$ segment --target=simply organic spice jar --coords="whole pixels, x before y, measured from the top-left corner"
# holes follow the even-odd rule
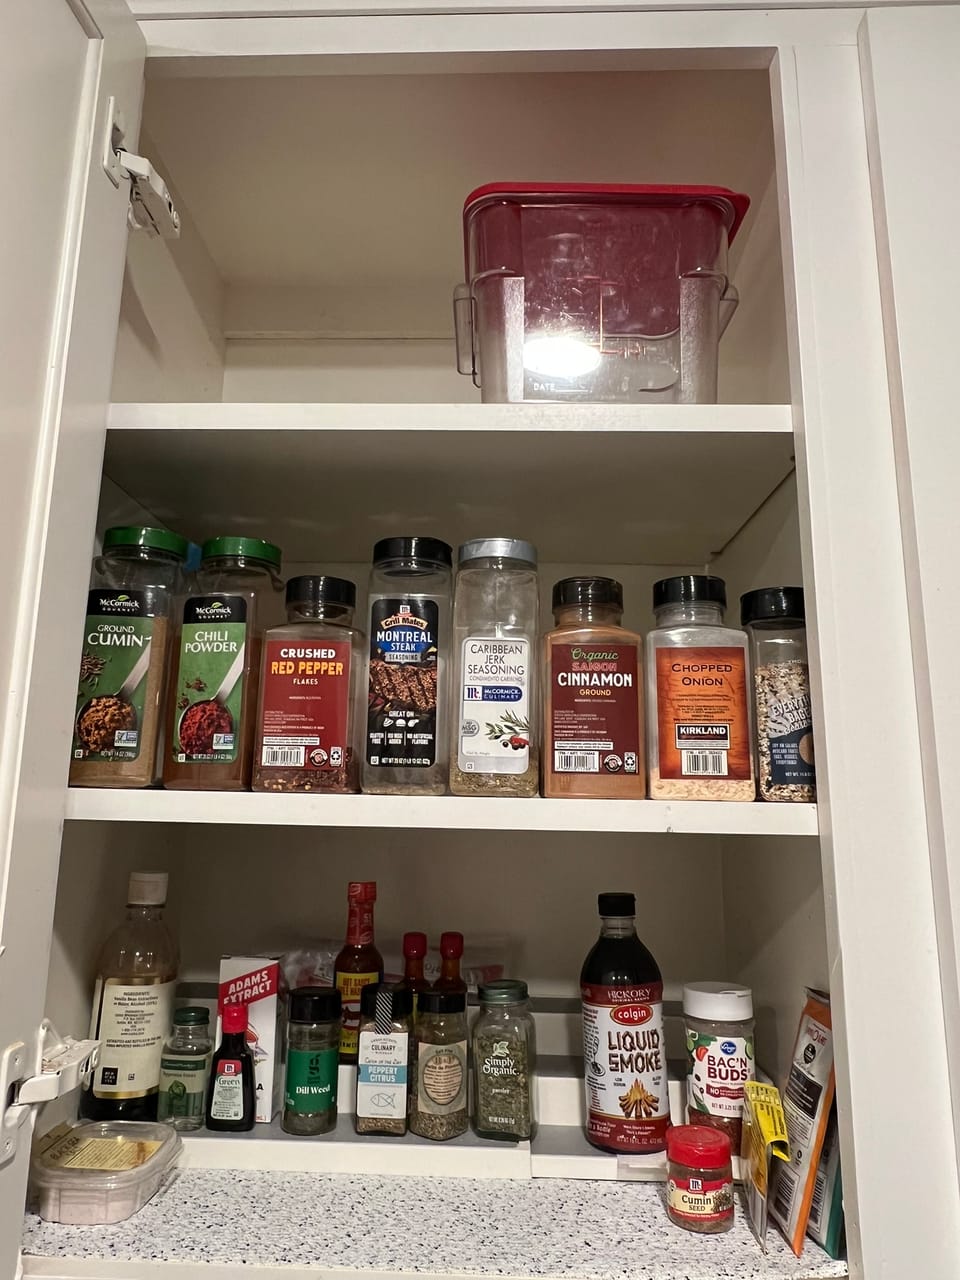
[[[536,1132],[535,1099],[536,1045],[534,1019],[530,1012],[527,985],[521,981],[502,979],[479,985],[480,1012],[472,1027],[471,1040],[473,1077],[474,1128],[479,1137],[512,1141],[529,1140]]]
[[[353,624],[357,590],[352,582],[337,577],[310,575],[292,578],[286,586],[287,623],[267,630],[263,641],[258,719],[252,782],[254,791],[353,793],[359,790],[359,733],[358,702],[365,637]]]
[[[622,628],[623,598],[621,584],[608,577],[565,578],[554,585],[552,601],[556,628],[544,637],[544,704],[543,795],[551,797],[642,799],[645,795],[642,636]]]
[[[652,593],[657,627],[648,634],[647,700],[649,789],[651,798],[752,801],[756,798],[751,743],[752,714],[747,687],[747,639],[744,632],[723,625],[727,589],[719,577],[683,574],[656,582]]]
[[[148,787],[158,778],[158,742],[167,674],[171,614],[182,583],[182,568],[189,546],[185,539],[169,531],[144,527],[115,527],[104,532],[102,554],[94,559],[88,595],[75,708],[70,784],[100,787]]]
[[[244,790],[250,786],[260,668],[263,597],[281,590],[281,549],[259,538],[217,537],[204,543],[194,591],[182,602],[179,630],[173,646],[163,778],[166,788]]]

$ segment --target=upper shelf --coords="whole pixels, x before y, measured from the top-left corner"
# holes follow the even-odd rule
[[[197,540],[228,531],[266,537],[282,545],[287,561],[367,562],[375,539],[402,531],[439,536],[452,543],[505,531],[534,540],[544,562],[584,564],[700,564],[721,549],[791,469],[793,454],[791,409],[785,405],[637,406],[549,404],[115,404],[111,408],[104,473],[157,519]]]

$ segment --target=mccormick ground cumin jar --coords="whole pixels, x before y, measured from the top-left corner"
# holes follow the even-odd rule
[[[167,670],[170,627],[175,598],[182,588],[182,568],[188,549],[187,540],[167,530],[144,527],[114,527],[104,533],[102,554],[94,559],[85,620],[77,688],[70,774],[70,785],[101,787],[148,787],[156,781],[158,773],[158,742]]]

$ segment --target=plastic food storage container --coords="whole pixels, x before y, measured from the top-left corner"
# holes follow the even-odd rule
[[[644,403],[715,403],[719,339],[737,306],[738,296],[727,277],[727,252],[749,206],[749,197],[720,188],[687,186],[503,185],[482,186],[468,197],[463,212],[467,282],[455,292],[458,369],[473,376],[485,402],[557,401]]]
[[[136,1213],[154,1196],[179,1156],[182,1143],[177,1131],[170,1126],[157,1123],[113,1121],[60,1126],[40,1140],[34,1153],[30,1178],[38,1214],[45,1220],[74,1225],[100,1225],[121,1222]]]

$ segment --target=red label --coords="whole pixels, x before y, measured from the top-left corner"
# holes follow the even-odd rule
[[[319,770],[338,770],[344,766],[348,745],[349,700],[351,649],[349,641],[300,642],[289,639],[268,641],[264,647],[260,727],[262,742],[259,764],[264,768]]]
[[[362,903],[350,902],[348,909],[348,923],[346,939],[346,944],[350,946],[362,946],[371,945],[374,940],[374,908],[372,903]]]
[[[653,1009],[648,1005],[640,1005],[630,1004],[614,1008],[610,1016],[614,1022],[623,1025],[639,1026],[651,1020],[654,1015]]]
[[[548,767],[555,773],[591,774],[612,773],[636,774],[642,771],[640,699],[641,695],[637,646],[633,644],[600,643],[578,644],[554,643],[551,647],[551,716]]]
[[[228,1004],[247,1005],[277,995],[279,987],[279,964],[276,962],[219,983],[219,1009]]]
[[[733,1195],[733,1184],[730,1178],[716,1178],[716,1171],[712,1170],[704,1176],[670,1177],[667,1184],[667,1201],[673,1216],[697,1224],[722,1222],[731,1218],[734,1212]]]
[[[218,1076],[238,1077],[242,1075],[242,1064],[240,1060],[221,1059],[217,1064],[216,1075]]]
[[[739,646],[701,648],[667,647],[656,648],[657,710],[660,778],[684,781],[703,778],[750,781],[751,773],[745,654]]]
[[[645,1153],[664,1150],[669,1119],[669,1098],[662,1016],[662,983],[651,983],[637,986],[607,986],[587,984],[581,985],[586,1102],[588,1115],[587,1134],[593,1143],[615,1151]]]

